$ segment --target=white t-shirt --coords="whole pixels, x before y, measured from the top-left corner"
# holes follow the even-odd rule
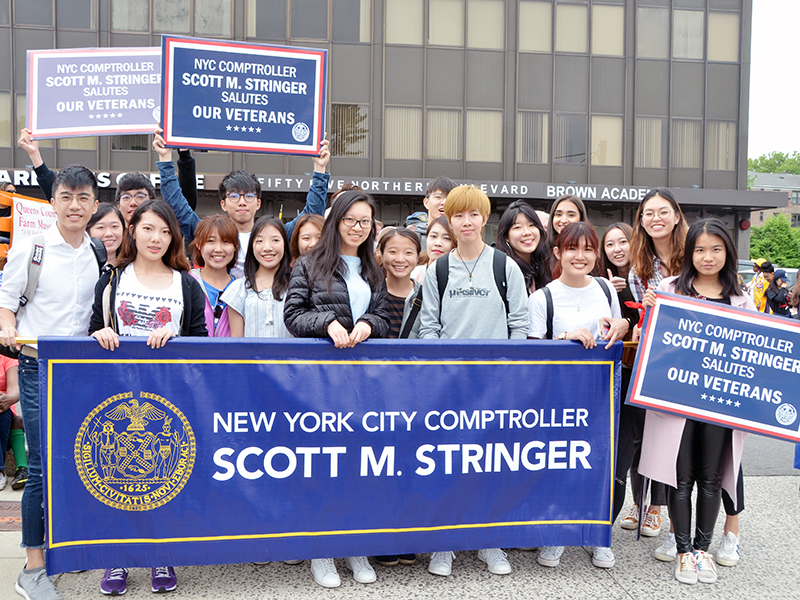
[[[559,280],[554,280],[546,286],[551,291],[553,298],[553,338],[557,338],[560,333],[572,331],[585,327],[590,331],[595,339],[601,339],[604,334],[599,325],[599,320],[604,317],[621,318],[618,295],[609,281],[602,277],[611,295],[611,306],[600,284],[593,278],[588,286],[581,288],[568,287]],[[543,289],[539,289],[528,297],[529,322],[529,337],[545,339],[547,327],[546,298]]]
[[[117,319],[119,336],[147,336],[154,330],[165,327],[176,335],[180,335],[183,306],[183,296],[180,272],[173,270],[173,279],[171,285],[163,290],[152,290],[144,286],[136,275],[133,264],[129,264],[123,271],[117,286],[114,309]]]
[[[239,244],[239,250],[236,265],[232,268],[230,272],[233,277],[238,279],[244,276],[244,269],[243,269],[251,232],[244,233],[238,232]]]

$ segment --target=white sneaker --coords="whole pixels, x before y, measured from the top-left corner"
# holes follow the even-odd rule
[[[493,548],[491,549],[482,549],[478,551],[478,558],[487,564],[489,571],[494,574],[503,575],[511,573],[512,569],[507,559],[507,554],[499,548]]]
[[[712,555],[707,552],[699,550],[695,550],[694,554],[697,568],[697,580],[704,583],[715,583],[717,580],[717,574],[716,567]]]
[[[724,566],[734,566],[738,563],[740,558],[739,547],[739,537],[729,531],[723,538],[717,551],[715,557],[717,563]]]
[[[444,552],[436,552],[432,553],[428,569],[431,574],[442,576],[449,576],[451,573],[452,562],[455,557],[454,553],[450,551]]]
[[[592,562],[595,567],[602,568],[611,568],[615,566],[615,557],[610,547],[595,547],[593,554]]]
[[[324,559],[311,559],[311,568],[315,581],[320,585],[327,588],[340,587],[341,581],[332,558],[326,558]]]
[[[564,546],[559,546],[555,547],[544,547],[537,558],[537,561],[540,565],[550,567],[555,567],[559,565],[561,557],[564,551]]]
[[[675,560],[677,555],[677,548],[674,533],[670,532],[664,541],[655,551],[655,558],[665,562],[671,562]]]
[[[637,529],[638,525],[639,515],[639,508],[638,504],[634,503],[628,514],[624,517],[620,523],[620,528],[627,530],[633,530]]]
[[[8,481],[8,480],[6,475],[5,472],[1,473],[0,474],[0,491],[4,490],[6,488]]]
[[[689,552],[678,555],[676,558],[676,566],[675,575],[677,580],[683,583],[690,584],[696,584],[698,581],[698,574],[695,556],[693,552]]]
[[[348,557],[345,559],[347,567],[353,572],[353,576],[356,581],[363,584],[368,584],[376,581],[376,575],[372,566],[370,565],[366,556],[359,556],[355,557]]]

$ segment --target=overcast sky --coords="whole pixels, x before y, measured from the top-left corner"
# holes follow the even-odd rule
[[[753,0],[752,52],[751,57],[749,138],[748,158],[754,158],[772,151],[792,152],[800,150],[800,67],[798,59],[800,55],[800,46],[797,41],[800,24],[800,0]]]

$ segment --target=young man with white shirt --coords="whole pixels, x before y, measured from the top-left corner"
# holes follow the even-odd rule
[[[72,165],[61,170],[54,180],[51,202],[57,216],[57,222],[44,232],[41,247],[34,248],[35,239],[31,237],[18,239],[9,251],[0,289],[0,344],[20,349],[19,364],[20,403],[29,449],[29,477],[21,504],[23,528],[21,545],[26,549],[27,562],[15,585],[16,591],[29,600],[56,600],[62,598],[45,573],[42,465],[39,419],[38,352],[35,345],[17,346],[16,337],[33,339],[43,336],[87,336],[95,285],[99,275],[98,261],[86,230],[87,223],[98,207],[98,185],[94,175],[87,167]],[[16,316],[28,283],[29,263],[38,259],[41,265],[38,283],[18,323]]]
[[[219,186],[220,202],[221,207],[230,217],[237,228],[239,236],[239,253],[236,265],[230,272],[236,278],[243,277],[244,260],[256,213],[261,205],[261,186],[257,178],[246,171],[239,170],[232,172],[223,179]],[[187,202],[181,190],[172,160],[172,149],[166,147],[161,133],[162,129],[158,128],[155,133],[153,146],[159,157],[156,164],[159,171],[162,197],[173,209],[179,222],[182,234],[189,241],[194,240],[194,230],[200,218]],[[306,205],[300,214],[286,226],[287,237],[291,239],[294,225],[298,218],[304,214],[324,214],[328,184],[330,176],[326,169],[330,156],[328,140],[323,140],[319,156],[312,158],[314,165],[311,187],[307,196]]]
[[[504,277],[500,282],[496,279],[494,264],[496,250],[484,243],[482,236],[491,208],[487,195],[474,186],[462,185],[449,192],[443,208],[458,242],[456,249],[440,257],[428,268],[423,285],[423,303],[420,313],[419,337],[423,339],[526,339],[528,330],[527,293],[523,275],[517,264],[508,256],[501,253]],[[478,558],[486,563],[490,572],[500,575],[511,573],[511,567],[504,552],[498,548],[478,550]],[[454,553],[448,551],[432,553],[428,571],[434,575],[450,576]],[[439,285],[439,272],[446,268],[447,282],[442,294]],[[499,287],[504,284],[506,298]]]

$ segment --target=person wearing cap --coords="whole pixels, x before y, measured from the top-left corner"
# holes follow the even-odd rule
[[[769,313],[769,309],[766,296],[766,291],[773,277],[775,270],[771,262],[764,260],[759,266],[760,273],[756,276],[761,278],[760,282],[758,281],[754,284],[753,291],[753,296],[754,303],[758,311]]]
[[[788,303],[789,292],[788,277],[784,269],[776,269],[765,294],[768,306],[772,314],[792,318]]]

